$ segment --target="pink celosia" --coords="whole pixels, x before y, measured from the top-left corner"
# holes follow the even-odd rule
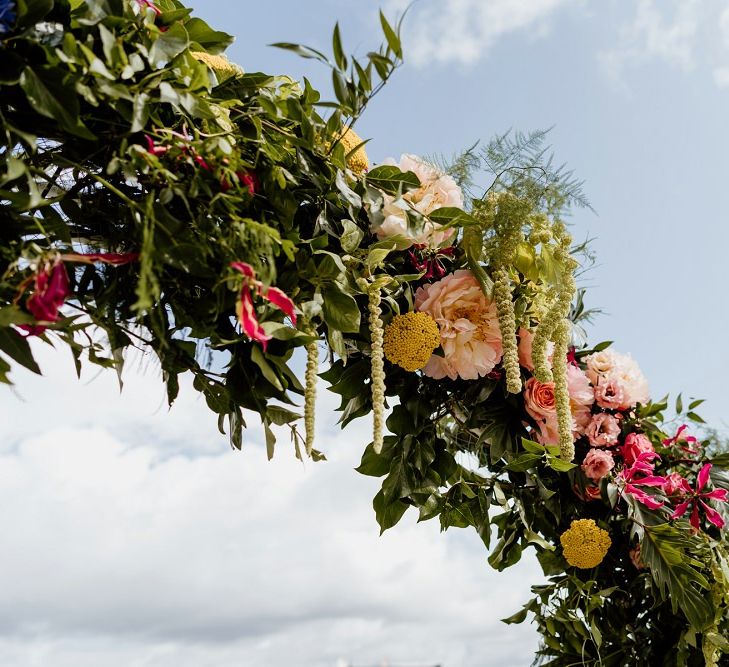
[[[234,262],[229,266],[244,275],[236,310],[243,331],[253,340],[260,342],[263,349],[267,350],[267,344],[271,337],[267,335],[259,323],[255,311],[252,298],[252,291],[259,296],[267,300],[289,317],[295,326],[297,320],[293,301],[282,291],[275,287],[267,287],[260,281],[256,279],[254,269],[248,264],[244,262]]]
[[[612,455],[609,451],[600,449],[590,449],[587,453],[581,467],[586,476],[591,479],[596,481],[601,479],[611,471],[614,467],[615,463]]]
[[[626,465],[632,465],[639,455],[645,452],[653,452],[654,448],[650,440],[644,434],[634,433],[630,433],[626,437],[620,452],[625,461]]]
[[[616,417],[607,413],[599,413],[592,416],[591,420],[585,430],[585,434],[589,440],[589,444],[593,447],[608,447],[616,445],[621,431],[620,423]]]
[[[712,463],[706,463],[698,473],[696,486],[695,490],[686,485],[690,498],[676,506],[675,511],[671,514],[672,519],[680,518],[688,511],[689,507],[694,506],[689,520],[691,525],[697,532],[700,528],[699,507],[701,507],[706,515],[707,520],[721,530],[725,525],[725,520],[717,511],[707,504],[708,499],[726,503],[729,499],[727,489],[716,489],[712,491],[703,491],[710,477]]]
[[[502,358],[502,343],[495,303],[487,300],[475,276],[469,270],[458,270],[439,281],[419,288],[415,295],[415,306],[418,311],[428,313],[439,325],[444,357],[433,355],[422,371],[428,376],[439,379],[447,376],[452,379],[475,379],[487,375]]]

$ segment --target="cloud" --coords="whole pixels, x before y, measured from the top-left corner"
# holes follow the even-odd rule
[[[654,59],[658,59],[685,70],[689,70],[695,65],[695,52],[704,8],[699,0],[674,0],[659,3],[654,0],[639,0],[634,17],[622,27],[620,38],[616,47],[599,53],[599,58],[605,70],[614,83],[624,87],[623,72],[625,68]]]
[[[404,39],[407,57],[417,65],[423,66],[434,62],[471,64],[487,54],[499,39],[506,35],[529,29],[532,34],[542,34],[547,28],[549,20],[561,7],[578,4],[573,0],[482,0],[444,0],[440,2],[426,2],[414,5],[406,22]],[[392,0],[387,7],[388,13],[402,12],[409,3],[402,0]]]
[[[18,391],[30,400],[20,407],[13,394],[0,394],[0,410],[23,418],[2,424],[4,440],[12,432],[12,443],[0,456],[0,520],[7,533],[0,559],[0,665],[99,666],[124,664],[147,667],[217,665],[324,667],[340,664],[439,663],[452,667],[488,664],[528,665],[537,642],[530,626],[505,626],[497,620],[514,612],[529,596],[528,585],[543,579],[532,558],[505,574],[490,570],[483,547],[474,532],[452,530],[441,536],[437,523],[416,524],[414,514],[380,538],[370,503],[378,482],[353,472],[371,425],[364,419],[342,434],[334,427],[333,397],[321,401],[319,443],[331,459],[327,463],[302,465],[283,446],[272,463],[267,462],[259,436],[250,435],[244,453],[231,452],[202,404],[184,387],[179,412],[156,409],[161,395],[155,375],[129,372],[120,398],[113,374],[104,374],[91,383],[74,383],[68,367],[43,353],[41,361],[49,374],[44,380],[18,373]]]

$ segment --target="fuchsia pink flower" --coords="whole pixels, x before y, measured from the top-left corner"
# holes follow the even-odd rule
[[[634,433],[629,433],[626,437],[620,452],[625,461],[626,465],[631,465],[637,460],[640,454],[648,452],[654,452],[654,448],[650,440],[644,434]]]
[[[700,449],[701,444],[695,436],[688,435],[684,432],[689,428],[687,424],[683,424],[678,429],[674,436],[663,440],[662,443],[665,447],[677,446],[685,452],[691,455],[696,455],[700,453]]]
[[[294,326],[297,320],[293,301],[281,290],[275,287],[267,287],[260,281],[256,279],[254,269],[248,264],[244,262],[234,262],[229,266],[244,275],[240,294],[236,309],[239,321],[244,332],[248,337],[261,343],[262,348],[266,351],[268,342],[271,338],[264,331],[257,319],[252,298],[252,291],[275,306],[291,319]]]
[[[624,468],[617,476],[616,482],[621,489],[621,495],[629,494],[650,509],[657,509],[663,506],[663,502],[658,500],[639,487],[664,487],[666,481],[665,477],[654,475],[654,467],[652,461],[661,458],[653,451],[644,451],[638,455],[632,465],[628,468]]]
[[[56,322],[60,318],[59,311],[70,293],[68,274],[62,261],[58,259],[51,263],[48,263],[38,270],[33,279],[35,289],[26,302],[26,309],[40,322]],[[48,327],[42,324],[35,325],[20,325],[19,328],[29,336],[41,335]]]
[[[678,504],[670,519],[676,519],[682,517],[688,511],[689,507],[693,506],[689,522],[697,532],[700,528],[699,507],[702,507],[708,521],[721,530],[726,525],[723,517],[714,509],[708,505],[706,501],[713,500],[725,503],[729,500],[726,489],[716,489],[712,491],[703,491],[709,479],[712,463],[706,463],[699,472],[697,478],[696,488],[692,490],[685,480],[682,489],[691,496],[682,503]]]

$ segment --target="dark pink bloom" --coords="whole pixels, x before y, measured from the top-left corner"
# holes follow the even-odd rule
[[[688,511],[689,507],[694,506],[689,520],[691,525],[697,532],[700,528],[699,505],[703,508],[707,520],[721,530],[725,525],[724,519],[717,511],[707,504],[708,499],[726,503],[729,499],[726,489],[716,489],[712,491],[703,491],[709,479],[712,463],[706,463],[698,473],[695,491],[689,488],[690,497],[685,501],[679,504],[671,516],[672,519],[680,518]]]
[[[239,171],[238,176],[242,184],[247,187],[250,195],[254,195],[260,188],[260,183],[255,173],[251,172],[240,173]]]
[[[58,260],[51,264],[47,264],[43,269],[39,270],[34,279],[34,291],[26,302],[26,309],[40,322],[56,322],[60,317],[59,310],[64,303],[70,292],[68,275],[62,261]],[[41,335],[46,329],[46,325],[20,325],[19,328],[29,336]]]
[[[166,153],[169,151],[169,147],[157,145],[155,141],[148,135],[145,135],[144,138],[147,145],[147,150],[154,155],[158,156]]]
[[[252,298],[252,290],[259,296],[267,300],[289,317],[295,326],[297,320],[293,301],[279,288],[266,286],[260,281],[256,279],[254,268],[244,262],[234,262],[229,266],[242,274],[244,278],[236,311],[243,331],[251,339],[260,342],[265,352],[270,338],[259,324],[255,311]]]
[[[666,483],[666,477],[653,475],[654,470],[653,461],[660,458],[654,451],[644,451],[638,455],[631,466],[622,470],[617,477],[617,483],[622,489],[621,494],[629,494],[650,509],[657,509],[663,506],[663,502],[656,500],[656,498],[639,487],[659,487],[663,488]]]
[[[653,446],[649,439],[644,434],[634,433],[629,433],[626,437],[620,452],[625,461],[626,465],[632,465],[638,458],[640,454],[647,452],[654,452]]]
[[[664,486],[664,492],[669,496],[680,495],[684,495],[687,493],[691,493],[692,491],[686,479],[677,472],[674,472],[666,476],[666,483]]]
[[[422,278],[427,281],[434,278],[437,280],[441,279],[446,274],[447,270],[443,264],[442,257],[452,257],[455,251],[453,246],[438,249],[434,252],[429,252],[427,256],[425,254],[428,248],[427,244],[415,244],[412,249],[408,251],[409,258],[413,268],[419,272],[425,272]]]
[[[692,455],[700,454],[699,448],[701,444],[695,436],[687,435],[684,432],[689,428],[687,424],[682,424],[678,429],[674,436],[663,440],[662,443],[665,447],[677,446],[685,452]]]
[[[574,366],[579,367],[576,356],[576,349],[574,346],[570,346],[568,350],[567,356],[567,360],[568,364],[570,364]]]

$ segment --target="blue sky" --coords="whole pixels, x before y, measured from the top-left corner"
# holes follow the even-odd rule
[[[144,666],[342,667],[365,664],[521,667],[529,662],[537,640],[530,626],[502,626],[498,620],[516,610],[542,576],[531,557],[503,575],[490,571],[480,540],[469,531],[439,533],[437,524],[418,525],[408,514],[397,529],[379,537],[370,504],[377,483],[353,472],[370,426],[361,420],[343,433],[335,429],[334,398],[319,392],[318,445],[331,460],[317,465],[296,463],[283,438],[274,462],[266,463],[259,430],[248,432],[244,453],[232,453],[201,401],[184,382],[179,400],[168,413],[156,368],[145,359],[131,359],[121,397],[113,374],[88,374],[76,383],[68,354],[39,348],[45,379],[18,372],[16,389],[0,392],[0,523],[13,529],[0,557],[0,665]],[[639,360],[656,396],[679,391],[709,399],[703,414],[715,425],[729,429],[727,314],[725,291],[729,235],[725,156],[729,153],[729,3],[715,1],[421,0],[413,6],[406,28],[406,65],[372,105],[358,127],[375,162],[404,152],[448,154],[505,130],[554,127],[551,138],[556,155],[586,181],[586,190],[598,215],[580,211],[573,219],[575,237],[593,236],[599,264],[589,275],[589,303],[607,311],[590,330],[593,341],[609,339]],[[307,76],[327,90],[327,72],[309,62],[266,47],[272,41],[293,41],[327,49],[332,24],[339,19],[347,45],[361,54],[379,43],[376,3],[341,0],[234,3],[229,0],[195,0],[197,14],[238,37],[229,55],[246,69]],[[382,0],[391,17],[403,9],[400,0]]]

